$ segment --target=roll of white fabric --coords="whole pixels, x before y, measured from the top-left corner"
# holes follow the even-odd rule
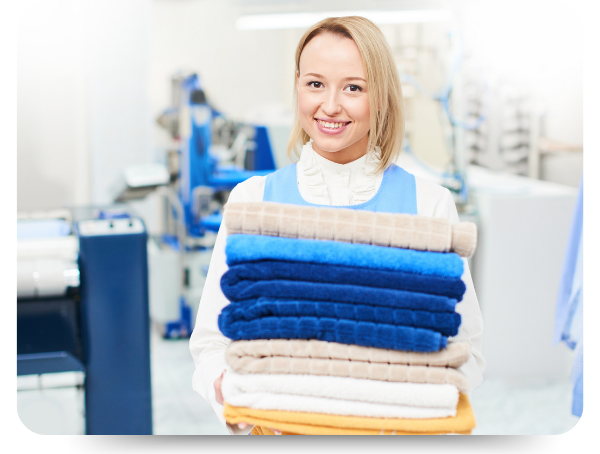
[[[450,384],[441,384],[388,382],[348,377],[283,374],[240,374],[229,369],[223,378],[222,391],[225,400],[234,405],[232,399],[237,401],[237,397],[244,394],[259,395],[267,394],[272,395],[292,395],[302,397],[315,397],[341,401],[349,401],[379,404],[427,408],[449,409],[457,407],[459,395],[457,387]]]

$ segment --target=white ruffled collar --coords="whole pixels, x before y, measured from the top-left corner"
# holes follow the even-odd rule
[[[353,179],[355,183],[349,197],[351,205],[363,203],[373,197],[380,184],[382,175],[376,172],[380,157],[380,150],[377,146],[373,151],[352,162],[345,164],[340,164],[330,161],[316,153],[312,147],[312,140],[303,146],[298,163],[299,170],[303,176],[303,186],[319,204],[331,205],[331,200],[326,180],[331,181],[330,175],[346,174]],[[350,178],[345,183],[349,185]]]

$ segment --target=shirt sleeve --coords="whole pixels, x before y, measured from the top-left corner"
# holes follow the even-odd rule
[[[241,430],[227,423],[223,415],[224,407],[215,400],[214,382],[226,368],[224,351],[230,341],[218,330],[217,319],[222,310],[229,302],[221,290],[220,279],[227,270],[225,247],[228,234],[224,222],[219,229],[210,262],[209,267],[196,318],[195,326],[190,339],[189,348],[195,364],[195,370],[192,381],[193,389],[201,395],[212,407],[222,424],[228,429],[231,434],[240,435],[245,435],[249,433],[252,427]],[[264,189],[264,177],[254,177],[236,186],[231,193],[228,200],[234,202],[244,202],[262,200]]]
[[[462,319],[458,334],[449,338],[449,342],[454,342],[465,341],[469,343],[471,348],[471,354],[469,360],[458,369],[465,374],[471,386],[469,394],[482,383],[486,362],[482,354],[483,332],[483,319],[473,283],[467,259],[463,257],[464,269],[462,279],[466,286],[466,291],[461,302],[457,304],[456,311],[460,314]],[[460,222],[454,201],[449,191],[444,188],[444,194],[436,205],[434,212],[434,217],[446,217],[452,224]]]

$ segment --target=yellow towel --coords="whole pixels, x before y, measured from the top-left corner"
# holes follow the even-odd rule
[[[384,432],[383,434],[381,430],[379,433],[369,433],[369,435],[407,435],[442,435],[439,433],[415,433],[395,431],[392,434],[390,430]],[[267,428],[262,426],[254,426],[251,432],[251,435],[276,435],[274,432]],[[283,431],[279,435],[303,435],[301,434],[295,433]],[[470,431],[464,433],[460,432],[454,434],[468,435],[472,432]],[[364,435],[362,432],[356,435]],[[331,433],[327,433],[327,435],[331,435]],[[349,434],[344,433],[348,436]],[[351,435],[355,435],[354,433]]]
[[[251,432],[256,435],[261,434],[269,435],[274,433],[266,427],[279,430],[288,435],[298,434],[311,435],[382,435],[386,434],[405,435],[431,435],[455,433],[460,434],[470,434],[475,425],[475,420],[469,400],[466,394],[460,393],[456,416],[447,418],[423,419],[399,419],[377,418],[331,415],[313,413],[293,412],[270,410],[260,410],[243,407],[233,407],[225,402],[224,416],[229,423],[234,424],[245,422],[257,426]]]

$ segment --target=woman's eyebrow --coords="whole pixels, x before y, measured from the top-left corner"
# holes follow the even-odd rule
[[[325,77],[319,74],[315,73],[306,73],[308,74],[304,74],[303,77],[310,76],[325,79]],[[343,79],[348,81],[355,80],[361,80],[365,82],[366,84],[366,80],[364,78],[358,77],[347,77]]]

